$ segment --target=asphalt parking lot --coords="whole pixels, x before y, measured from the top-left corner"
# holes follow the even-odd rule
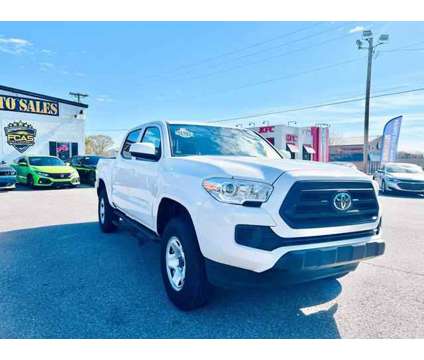
[[[0,338],[407,338],[424,337],[424,198],[382,196],[384,214],[383,227],[387,247],[385,256],[363,263],[357,271],[339,280],[326,280],[284,288],[272,289],[215,289],[210,303],[207,307],[187,313],[177,310],[168,300],[163,289],[159,269],[159,245],[145,240],[124,227],[111,235],[101,234],[97,222],[97,198],[94,188],[33,191],[21,188],[16,191],[0,193]]]

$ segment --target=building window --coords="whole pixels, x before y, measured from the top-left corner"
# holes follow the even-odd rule
[[[296,153],[300,152],[297,146],[298,145],[287,143],[286,145],[286,149],[290,154],[291,159],[295,159],[296,157]]]
[[[266,138],[268,142],[269,142],[273,145],[275,145],[275,138],[273,137],[270,137]]]
[[[49,144],[49,155],[52,156],[56,156],[57,152],[56,151],[56,142],[50,141]]]
[[[312,160],[312,155],[315,154],[315,150],[309,145],[303,145],[303,147],[302,156],[303,160]]]
[[[72,143],[71,146],[71,156],[79,155],[78,154],[78,143]]]
[[[69,159],[71,156],[71,151],[70,144],[67,142],[56,142],[56,156],[65,161]]]

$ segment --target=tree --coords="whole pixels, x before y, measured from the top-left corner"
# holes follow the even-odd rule
[[[85,138],[85,144],[86,154],[91,154],[104,156],[108,156],[109,154],[110,149],[113,147],[114,143],[111,137],[106,135],[102,135],[98,134],[100,135],[95,135],[89,136]]]

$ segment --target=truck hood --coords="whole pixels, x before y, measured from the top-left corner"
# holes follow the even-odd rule
[[[32,169],[38,171],[43,172],[56,174],[61,173],[72,173],[74,169],[68,166],[31,166]]]
[[[196,164],[196,171],[203,173],[207,173],[211,176],[223,176],[252,179],[264,181],[270,183],[274,183],[281,174],[289,172],[295,177],[299,177],[304,175],[334,178],[346,177],[356,179],[368,180],[371,178],[357,170],[327,163],[322,163],[310,161],[300,161],[284,159],[269,159],[249,157],[219,156],[186,156],[188,157],[175,158],[182,165]]]
[[[396,179],[400,180],[404,180],[408,181],[409,180],[420,181],[424,181],[424,173],[390,173],[389,176]]]

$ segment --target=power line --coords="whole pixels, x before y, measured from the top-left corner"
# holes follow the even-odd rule
[[[260,117],[271,115],[287,113],[307,110],[319,108],[323,107],[339,105],[349,103],[357,102],[365,100],[365,97],[360,97],[348,99],[344,99],[336,101],[313,105],[283,110],[263,113],[259,113],[243,116],[223,119],[213,120],[207,121],[207,123],[213,123],[229,121],[241,120]],[[424,91],[424,87],[420,88],[412,89],[396,92],[379,94],[370,96],[370,98],[378,98],[410,93]]]
[[[209,57],[203,59],[193,63],[180,66],[173,69],[167,72],[168,73],[178,72],[179,70],[194,67],[208,63],[218,59],[222,58],[253,48],[261,46],[265,44],[273,42],[296,34],[306,30],[310,29],[319,25],[324,25],[320,22],[316,22],[311,25],[306,26],[301,28],[294,31],[288,32],[272,38],[263,41],[257,42],[247,46],[236,49],[231,50],[220,54]],[[160,77],[162,76],[158,75]]]
[[[172,81],[181,81],[201,79],[215,75],[220,74],[227,73],[238,69],[255,65],[266,62],[271,60],[307,50],[319,46],[348,37],[355,35],[353,34],[346,34],[341,36],[335,37],[313,44],[281,53],[273,55],[257,60],[239,64],[226,68],[215,71],[210,72],[187,77],[170,79]],[[333,31],[336,29],[332,29]],[[303,40],[307,38],[301,39]]]
[[[295,73],[288,74],[281,76],[252,83],[248,83],[239,87],[231,88],[224,90],[224,94],[230,91],[238,90],[251,87],[258,86],[273,82],[292,78],[321,71],[326,70],[348,64],[353,63],[359,61],[363,59],[363,57],[356,57],[343,61],[326,65]],[[223,93],[221,90],[220,92],[208,94],[204,96],[214,95]]]
[[[292,78],[303,75],[329,69],[361,60],[363,57],[355,58],[332,64],[330,64],[292,74],[289,74],[278,77],[260,81],[246,84],[238,87],[230,88],[225,89],[198,96],[193,97],[190,99],[195,99],[202,98],[207,96],[211,96],[223,94],[233,91],[256,86],[265,84],[281,80]],[[303,50],[309,49],[311,47],[320,45],[342,38],[353,35],[351,34],[345,35],[335,38],[326,40],[322,42],[311,46],[306,48],[298,49],[288,52],[284,54],[280,54],[279,56],[289,54]],[[389,51],[397,51],[405,47],[419,44],[424,42],[424,41],[420,41],[422,42],[409,44],[399,48],[393,49]],[[386,52],[385,50],[380,52]]]
[[[220,122],[240,120],[265,116],[270,115],[301,111],[318,108],[339,105],[349,103],[357,102],[365,100],[365,97],[359,97],[353,98],[340,100],[308,106],[289,109],[278,111],[264,113],[260,113],[254,114],[238,117],[222,119],[206,121],[205,123],[216,123]],[[376,98],[387,97],[397,95],[417,92],[424,91],[424,87],[418,88],[395,92],[385,93],[373,95],[372,94],[371,98]],[[129,128],[119,128],[115,129],[89,129],[86,131],[93,132],[127,132]]]

